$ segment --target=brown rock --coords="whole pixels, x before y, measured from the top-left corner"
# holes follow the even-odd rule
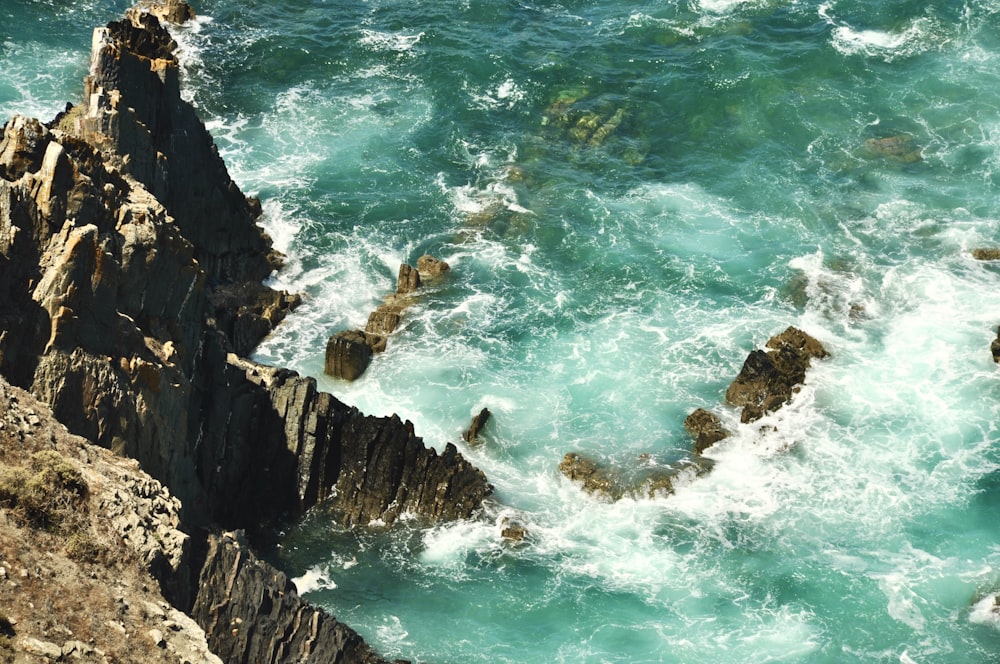
[[[401,314],[396,306],[386,305],[382,305],[370,314],[366,325],[365,332],[371,335],[377,335],[383,337],[387,336],[395,330],[401,321]],[[381,349],[372,348],[377,352],[384,350],[384,340]]]
[[[615,501],[624,495],[617,479],[606,470],[600,467],[596,462],[577,453],[567,453],[559,465],[560,472],[573,481],[581,483],[583,489],[590,493],[601,494]]]
[[[704,409],[699,408],[690,414],[685,420],[684,425],[686,430],[695,438],[694,453],[699,455],[709,447],[729,436],[729,432],[723,427],[720,419],[714,414]]]
[[[422,278],[436,278],[441,276],[449,271],[450,267],[447,263],[436,258],[430,255],[423,255],[418,259],[417,268]]]
[[[521,524],[504,516],[501,522],[501,537],[511,542],[523,542],[526,538],[528,534],[527,529]]]
[[[478,414],[474,416],[468,429],[463,434],[463,439],[472,446],[478,443],[478,435],[491,417],[491,413],[487,408],[483,408]]]
[[[353,381],[362,375],[370,363],[372,354],[372,348],[366,335],[363,331],[353,330],[338,332],[328,340],[325,357],[325,373],[333,377]]]
[[[187,3],[182,0],[147,0],[137,4],[130,12],[147,12],[155,16],[160,20],[179,25],[195,18],[195,13],[192,7]]]
[[[974,248],[971,253],[974,259],[985,261],[991,261],[1000,260],[1000,248]]]
[[[419,271],[404,263],[400,265],[397,282],[397,295],[406,295],[414,292],[420,288],[421,284]]]
[[[991,353],[995,363],[1000,363],[1000,328],[998,328],[998,333],[997,337],[991,343],[990,347]]]

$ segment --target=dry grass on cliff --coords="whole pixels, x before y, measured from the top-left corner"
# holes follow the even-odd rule
[[[50,422],[37,404],[22,396],[11,400],[12,407],[0,416],[0,662],[16,664],[53,661],[57,651],[61,661],[153,663],[181,661],[156,635],[171,628],[163,619],[167,608],[155,581],[144,572],[142,565],[96,513],[92,515],[90,491],[79,468],[88,454],[86,443]]]

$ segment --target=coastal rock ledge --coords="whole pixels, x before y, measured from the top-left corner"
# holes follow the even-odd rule
[[[318,389],[313,379],[253,362],[245,357],[300,299],[261,284],[282,262],[260,225],[261,203],[244,195],[230,177],[207,130],[181,95],[175,43],[156,15],[182,21],[194,14],[185,3],[174,0],[133,8],[124,19],[96,29],[84,103],[69,107],[49,124],[18,116],[3,125],[0,140],[0,375],[12,385],[30,392],[70,433],[136,461],[178,501],[177,525],[192,541],[156,578],[175,609],[194,612],[212,650],[228,661],[378,661],[355,633],[296,597],[286,577],[255,557],[245,537],[210,534],[243,529],[253,538],[322,502],[333,517],[348,525],[391,524],[405,512],[430,521],[471,517],[492,490],[484,475],[449,444],[439,453],[425,446],[408,421],[367,416]],[[234,614],[238,587],[249,593]]]

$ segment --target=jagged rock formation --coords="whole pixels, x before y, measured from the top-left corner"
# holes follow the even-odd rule
[[[367,416],[326,393],[318,392],[314,379],[303,378],[291,371],[267,367],[229,355],[222,373],[226,387],[217,390],[213,409],[232,417],[210,417],[202,448],[213,458],[225,458],[240,469],[240,473],[209,473],[204,481],[220,483],[214,494],[231,496],[231,509],[274,514],[276,510],[298,511],[322,501],[348,526],[380,520],[390,525],[401,513],[415,513],[430,519],[468,518],[492,490],[483,473],[466,461],[450,443],[441,455],[426,447],[410,425],[396,417],[382,418]],[[255,448],[245,442],[257,440],[283,440],[285,445]],[[262,496],[257,487],[264,485],[273,489]],[[223,515],[223,521],[238,521],[237,515]]]
[[[205,629],[212,650],[227,662],[253,662],[257,664],[281,664],[285,662],[340,662],[355,664],[373,664],[384,661],[371,650],[358,634],[323,611],[309,605],[300,599],[294,586],[284,573],[257,559],[239,532],[210,536],[206,561],[202,569],[199,585],[207,590],[200,593],[191,614]]]
[[[785,404],[799,388],[805,379],[805,373],[813,359],[821,359],[829,355],[821,343],[795,327],[789,327],[783,332],[770,338],[765,346],[771,351],[755,350],[750,353],[739,374],[727,390],[726,398],[729,403],[742,408],[741,421],[745,423],[757,420]]]
[[[254,223],[260,215],[260,203],[247,199],[231,179],[213,141],[191,105],[181,99],[176,44],[154,15],[133,9],[126,18],[95,31],[90,72],[85,81],[85,94],[90,107],[79,123],[83,138],[98,146],[118,169],[134,177],[168,209],[185,237],[192,243],[194,255],[211,283],[238,284],[263,281],[277,265],[269,239]]]
[[[72,433],[138,462],[157,482],[138,480],[104,504],[123,537],[152,552],[144,559],[175,606],[185,609],[203,593],[220,589],[192,586],[201,569],[186,540],[162,533],[162,517],[194,534],[204,527],[259,531],[279,519],[293,517],[322,500],[347,524],[391,523],[405,511],[435,520],[471,516],[492,487],[450,444],[438,455],[397,418],[370,418],[316,389],[315,381],[242,359],[299,300],[260,284],[281,262],[259,225],[260,205],[233,184],[204,126],[179,93],[176,45],[154,15],[136,8],[125,19],[96,30],[85,105],[69,109],[48,125],[17,116],[3,126],[0,142],[0,375],[37,396]],[[257,614],[242,617],[247,638],[215,643],[236,661],[264,661],[265,641],[289,644],[280,652],[320,653],[312,644],[323,618],[291,626],[262,603]],[[322,649],[324,660],[349,661],[354,643],[337,630]],[[255,562],[265,593],[285,592],[277,572]],[[159,15],[182,19],[192,13],[184,2],[150,4]],[[161,482],[175,498],[157,498]]]
[[[728,437],[729,432],[725,430],[720,419],[714,414],[707,410],[700,408],[690,414],[685,420],[684,424],[685,428],[695,440],[693,450],[694,454],[699,455],[710,446]]]
[[[429,255],[425,255],[419,258],[417,270],[407,264],[401,264],[398,272],[396,292],[388,296],[376,310],[370,313],[365,330],[352,330],[340,331],[329,338],[325,355],[325,373],[334,377],[352,381],[363,375],[375,354],[385,352],[388,337],[398,326],[401,321],[403,312],[413,301],[414,294],[420,289],[423,279],[437,278],[449,271],[448,264]]]
[[[250,528],[308,508],[318,499],[336,493],[340,508],[355,522],[395,518],[402,509],[435,517],[468,516],[489,489],[484,477],[449,449],[438,457],[399,422],[365,417],[326,395],[319,396],[313,383],[289,373],[250,367],[249,374],[270,375],[272,383],[248,378],[248,368],[234,360],[279,321],[295,298],[263,287],[258,280],[270,271],[269,242],[254,222],[258,211],[231,182],[204,127],[178,95],[173,42],[154,17],[132,12],[129,19],[96,31],[94,59],[87,84],[92,106],[73,126],[101,147],[23,117],[7,123],[0,147],[0,273],[5,287],[0,305],[0,370],[47,401],[70,430],[114,451],[138,459],[144,469],[167,484],[182,501],[189,521]],[[350,479],[339,471],[339,458],[361,461],[365,488],[391,499],[361,499],[358,492],[330,490]],[[444,484],[439,501],[418,496],[425,478]],[[332,426],[318,435],[320,451],[302,443],[319,421]],[[371,466],[372,445],[396,446]],[[420,283],[415,270],[400,285]],[[178,208],[164,207],[150,189]],[[272,488],[262,499],[258,486]],[[456,508],[443,506],[454,495]]]
[[[463,439],[472,446],[478,443],[478,436],[490,418],[492,413],[485,407],[478,414],[473,417],[469,427],[463,434]]]
[[[746,423],[754,421],[781,407],[798,391],[812,360],[826,358],[829,354],[819,341],[797,328],[790,326],[781,333],[771,337],[765,345],[771,351],[755,350],[750,353],[745,361],[740,373],[727,389],[726,398],[729,403],[742,408],[741,422]],[[730,435],[716,415],[700,407],[685,419],[685,427],[695,440],[693,449],[694,455],[699,455],[712,445],[724,439]]]

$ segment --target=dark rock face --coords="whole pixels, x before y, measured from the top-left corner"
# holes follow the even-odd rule
[[[996,338],[992,341],[990,346],[991,354],[995,363],[1000,363],[1000,328],[998,328],[998,333]]]
[[[478,435],[485,426],[491,416],[491,412],[487,408],[483,408],[476,416],[474,416],[468,429],[463,434],[463,439],[471,445],[477,443]]]
[[[803,382],[811,359],[827,357],[828,353],[818,341],[795,327],[790,327],[783,332],[771,338],[766,344],[771,351],[755,350],[750,353],[740,373],[727,390],[726,399],[733,405],[743,407],[740,420],[745,423],[756,420],[784,405]]]
[[[316,388],[315,380],[229,356],[223,371],[226,387],[217,389],[213,412],[234,414],[229,418],[209,416],[202,438],[200,467],[205,471],[203,482],[212,487],[211,496],[220,500],[229,495],[230,512],[220,515],[222,523],[244,523],[247,515],[276,520],[283,512],[298,513],[321,501],[346,525],[365,525],[375,520],[390,524],[407,511],[432,520],[470,517],[492,490],[483,473],[467,462],[450,443],[441,455],[426,447],[408,422],[401,422],[397,417],[381,418],[367,416]],[[272,487],[266,495],[259,492],[259,486]],[[213,471],[224,463],[228,466],[223,473]]]
[[[355,380],[363,374],[369,365],[374,351],[363,331],[349,330],[337,333],[328,339],[325,355],[325,362],[324,371],[329,375],[347,380]]]
[[[195,247],[195,256],[210,281],[227,283],[260,282],[275,268],[269,239],[255,223],[260,214],[259,207],[247,199],[232,181],[211,137],[191,106],[180,98],[178,62],[175,55],[176,44],[154,15],[141,12],[130,12],[129,17],[96,31],[91,68],[84,91],[92,109],[81,121],[83,136],[103,149],[122,171],[137,179],[168,209],[184,235]]]
[[[192,617],[203,627],[209,647],[224,661],[275,664],[287,662],[334,662],[372,664],[385,661],[376,655],[357,633],[320,609],[311,606],[301,599],[288,577],[256,557],[239,534],[209,536],[207,557],[198,583],[202,589],[192,610]]]

